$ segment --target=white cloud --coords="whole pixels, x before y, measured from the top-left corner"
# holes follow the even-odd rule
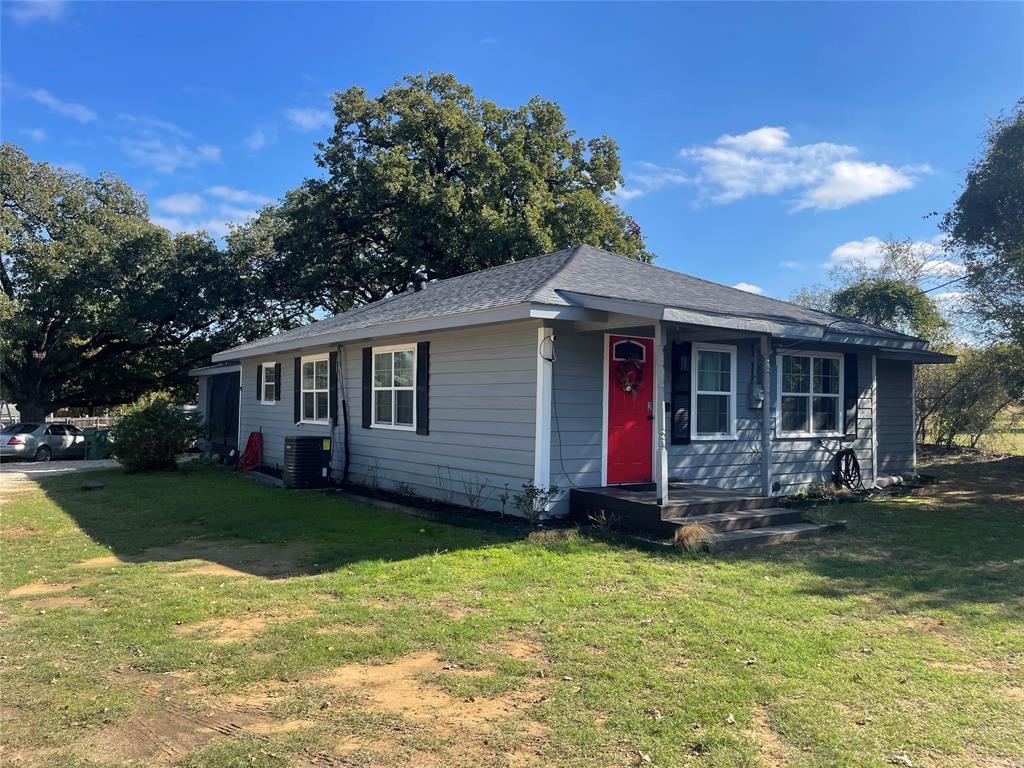
[[[259,213],[256,210],[244,209],[226,205],[220,206],[220,213],[233,223],[242,223],[254,217]]]
[[[245,146],[251,151],[257,151],[265,147],[268,143],[268,139],[263,129],[261,128],[255,128],[244,140]]]
[[[679,156],[696,164],[699,171],[696,180],[704,196],[716,203],[730,203],[752,195],[773,195],[797,193],[792,210],[812,209],[831,210],[912,187],[918,175],[930,172],[928,166],[904,166],[896,169],[888,165],[853,159],[858,151],[856,147],[828,142],[798,145],[790,144],[790,135],[785,128],[767,126],[742,134],[720,136],[713,144],[682,149]]]
[[[16,23],[25,24],[40,20],[51,21],[57,21],[63,17],[68,7],[66,0],[22,0],[18,2],[10,2],[6,4],[7,15]]]
[[[810,208],[833,210],[876,197],[887,195],[913,187],[916,170],[908,167],[898,169],[882,164],[854,161],[841,161],[832,165],[821,183],[805,192],[795,206],[795,210]]]
[[[221,151],[219,147],[207,144],[189,146],[182,143],[169,143],[158,137],[149,138],[126,138],[121,140],[121,147],[127,156],[140,165],[152,168],[161,173],[173,173],[180,168],[193,168],[204,163],[218,162],[221,157]]]
[[[779,152],[786,148],[790,137],[788,131],[783,127],[770,127],[766,126],[737,136],[725,134],[715,142],[720,145],[732,147],[742,152]]]
[[[236,189],[223,185],[216,185],[205,190],[207,194],[232,203],[247,203],[257,205],[265,205],[273,202],[272,198],[245,190]]]
[[[333,118],[331,111],[309,108],[293,108],[286,110],[285,114],[290,123],[296,128],[303,130],[317,130],[329,125]]]
[[[191,134],[173,123],[148,116],[122,113],[117,116],[119,120],[121,120],[131,124],[137,128],[143,133],[159,133],[159,132],[171,134],[184,138],[193,138]]]
[[[922,275],[930,277],[955,277],[965,275],[967,270],[965,266],[945,259],[929,259],[922,262]]]
[[[204,200],[200,195],[183,193],[160,198],[155,201],[155,206],[159,209],[171,214],[182,215],[189,215],[198,213],[204,208]]]
[[[733,285],[733,288],[756,294],[760,295],[764,295],[764,289],[756,285],[744,282],[740,282]]]
[[[779,262],[779,266],[786,269],[797,270],[804,269],[806,265],[794,260],[784,260]]]
[[[676,168],[660,166],[649,162],[642,162],[636,164],[631,171],[625,174],[625,185],[617,188],[615,192],[615,198],[621,202],[627,202],[668,186],[675,186],[688,183],[690,180],[684,172]]]
[[[196,232],[201,230],[205,231],[215,238],[223,238],[229,233],[228,222],[215,218],[204,220],[187,220],[177,217],[150,216],[150,220],[155,224],[169,230],[172,234]]]
[[[47,107],[59,115],[73,119],[79,122],[87,123],[97,120],[96,112],[81,104],[62,101],[45,89],[32,89],[27,92],[28,97],[40,104]]]
[[[21,131],[34,141],[38,142],[42,142],[46,140],[47,136],[46,132],[42,129],[38,128],[28,128]]]
[[[849,241],[838,246],[831,252],[830,258],[833,263],[861,262],[870,267],[876,267],[882,263],[882,256],[880,247],[882,242],[878,237],[870,236],[860,240]]]

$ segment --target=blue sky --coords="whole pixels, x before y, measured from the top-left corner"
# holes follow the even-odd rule
[[[32,156],[92,175],[111,170],[148,195],[154,219],[174,229],[204,226],[217,233],[315,172],[313,143],[330,133],[329,94],[357,84],[375,95],[408,72],[451,71],[483,96],[512,107],[538,94],[561,104],[571,127],[584,137],[607,133],[619,142],[626,182],[617,198],[642,226],[659,264],[729,284],[747,283],[779,298],[825,275],[825,264],[852,255],[872,255],[876,238],[909,237],[928,243],[937,235],[936,219],[925,214],[948,209],[980,144],[987,120],[1024,96],[1024,4],[539,4],[370,4],[310,3],[4,2],[2,11],[3,139],[23,146]]]

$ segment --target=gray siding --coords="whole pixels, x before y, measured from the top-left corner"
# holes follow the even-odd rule
[[[868,353],[858,353],[858,425],[856,439],[822,438],[797,438],[775,437],[773,444],[773,480],[780,483],[780,494],[790,494],[814,481],[829,481],[834,471],[834,453],[840,448],[852,448],[857,456],[864,485],[869,488],[874,482],[872,475],[872,442],[871,438],[872,418],[872,355]],[[772,405],[775,410],[777,378],[773,373]],[[773,419],[778,419],[778,414],[773,412]]]
[[[533,479],[538,322],[524,322],[387,339],[382,345],[430,341],[430,435],[378,428],[363,429],[361,419],[361,349],[373,343],[346,345],[344,357],[344,389],[349,407],[351,478],[354,482],[394,490],[411,490],[419,495],[460,504],[469,504],[466,485],[483,484],[484,491],[478,507],[494,511],[502,509],[499,496],[509,488],[512,495]],[[515,513],[510,500],[504,511]]]
[[[753,364],[755,360],[756,342],[743,340],[720,342],[736,347],[737,401],[736,406],[737,438],[730,440],[698,440],[682,445],[669,445],[669,478],[675,481],[704,484],[759,493],[761,485],[761,410],[750,406],[750,390]]]
[[[603,333],[576,333],[556,328],[555,352],[556,358],[552,372],[552,413],[551,482],[561,488],[601,486],[604,373],[603,375]]]
[[[258,359],[244,360],[241,367],[240,420],[240,451],[244,451],[250,432],[263,432],[263,464],[270,467],[280,468],[283,461],[285,436],[308,435],[326,437],[335,437],[332,447],[332,465],[337,465],[341,461],[342,451],[339,435],[341,430],[332,430],[330,426],[314,424],[296,424],[294,418],[294,356],[320,354],[331,351],[326,346],[295,351],[284,352]],[[281,380],[281,399],[271,404],[260,403],[256,379],[257,366],[280,363],[282,367]]]
[[[351,482],[467,505],[467,485],[483,484],[480,508],[501,510],[499,495],[510,489],[513,494],[533,478],[534,464],[537,322],[525,322],[404,337],[390,337],[378,343],[383,346],[430,341],[430,435],[419,435],[409,431],[362,427],[361,413],[362,347],[374,345],[373,340],[344,346],[339,394],[347,399]],[[286,435],[333,436],[332,476],[340,479],[344,458],[344,436],[340,417],[338,427],[295,423],[293,415],[293,357],[332,351],[330,347],[316,347],[245,362],[242,367],[241,420],[243,445],[251,431],[263,431],[263,464],[280,467]],[[257,400],[256,365],[275,362],[282,363],[282,400],[266,406]],[[510,500],[505,511],[514,513]]]
[[[562,488],[599,486],[601,481],[604,335],[600,333],[578,333],[556,327],[556,361],[553,371],[553,392],[551,480]],[[757,493],[761,490],[761,446],[762,410],[751,406],[751,385],[759,350],[758,340],[721,341],[737,348],[737,439],[700,441],[668,447],[670,480],[682,482],[701,483]],[[858,358],[858,430],[855,440],[826,438],[824,448],[818,438],[785,438],[773,436],[773,480],[780,482],[780,493],[791,493],[815,480],[829,480],[834,469],[833,452],[841,447],[853,447],[858,457],[865,486],[872,485],[872,384],[871,353],[859,353]],[[775,419],[775,359],[773,351],[772,393],[769,402]]]
[[[878,462],[880,475],[916,474],[913,413],[913,364],[906,361],[878,359],[877,364],[878,390]]]

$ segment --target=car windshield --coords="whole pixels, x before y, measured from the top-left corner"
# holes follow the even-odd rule
[[[0,431],[0,434],[26,434],[35,431],[39,425],[31,423],[17,423],[9,426]]]

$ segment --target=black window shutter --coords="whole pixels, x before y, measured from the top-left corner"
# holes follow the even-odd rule
[[[420,435],[429,435],[429,367],[430,341],[417,342],[416,357],[416,433]]]
[[[281,363],[275,363],[274,368],[275,399],[275,401],[281,401],[281,391],[282,367]]]
[[[337,371],[338,353],[335,351],[329,353],[329,410],[332,426],[337,426],[338,422],[338,376]]]
[[[858,430],[858,410],[859,392],[858,355],[854,353],[845,353],[844,358],[844,392],[845,436],[849,438],[856,438]]]
[[[301,420],[301,357],[294,357],[293,399],[294,415],[294,421],[297,425]]]
[[[262,401],[263,397],[263,365],[258,365],[256,369],[256,401]]]
[[[362,427],[367,429],[371,428],[372,424],[373,393],[372,388],[372,347],[364,347],[362,350],[362,387],[361,396],[362,418]]]
[[[691,440],[690,420],[691,416],[691,364],[692,346],[691,342],[673,342],[672,347],[670,380],[671,402],[671,444],[689,444]]]

